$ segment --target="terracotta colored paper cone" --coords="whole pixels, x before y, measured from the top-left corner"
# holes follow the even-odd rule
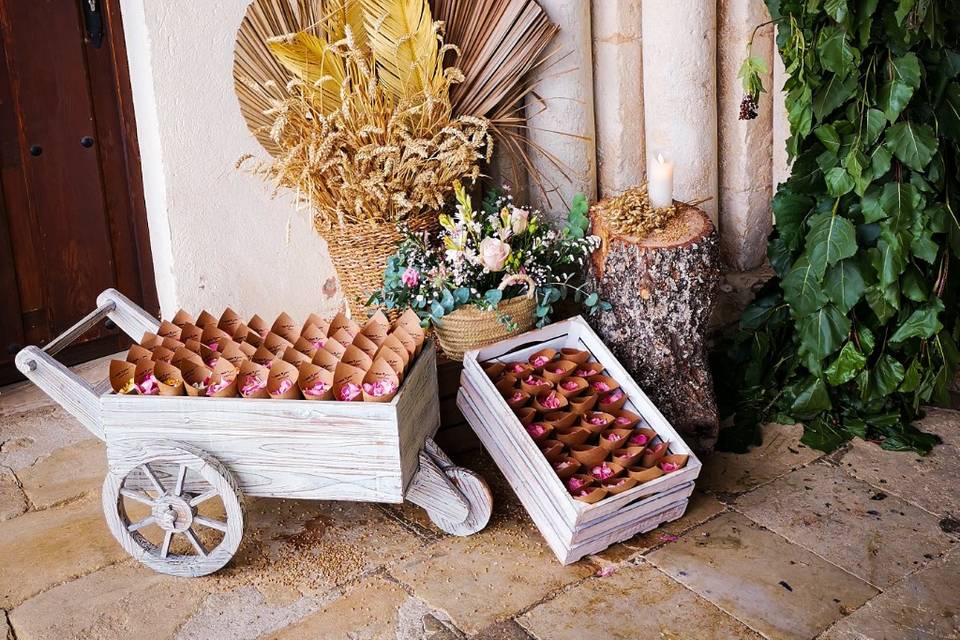
[[[275,334],[285,339],[292,345],[300,335],[296,324],[292,317],[285,312],[281,312],[274,322],[271,328],[271,333]]]
[[[529,356],[528,363],[533,367],[535,372],[539,374],[545,365],[553,360],[558,352],[554,349],[550,348],[543,348]]]
[[[534,368],[525,362],[511,362],[506,364],[506,371],[514,375],[519,379],[522,379],[534,373]]]
[[[354,339],[354,336],[350,334],[347,330],[343,328],[339,328],[332,334],[328,337],[335,340],[339,343],[345,346],[348,346],[352,344]]]
[[[531,407],[522,407],[513,411],[522,425],[525,426],[531,423],[536,416],[536,410]]]
[[[238,345],[238,347],[248,360],[256,353],[257,347],[252,344],[248,342],[244,341]]]
[[[270,326],[258,315],[254,315],[246,324],[252,331],[258,335],[261,339],[266,337],[270,330]]]
[[[398,354],[403,360],[405,371],[410,363],[411,355],[402,342],[396,336],[392,334],[387,336],[381,348],[385,347],[389,348]]]
[[[335,372],[339,359],[339,358],[325,349],[319,349],[313,356],[312,363],[331,372],[331,373]]]
[[[364,336],[372,342],[379,348],[386,339],[389,332],[389,323],[386,318],[382,313],[378,312],[365,323],[361,329],[360,335]]]
[[[319,349],[313,343],[301,336],[293,345],[294,349],[312,359],[313,357]]]
[[[302,364],[311,364],[311,358],[305,354],[298,351],[294,348],[290,347],[285,350],[283,354],[282,360],[295,366],[299,370]]]
[[[494,385],[502,395],[507,395],[513,392],[517,387],[517,379],[511,374],[504,374]]]
[[[566,398],[552,389],[540,391],[533,399],[532,406],[540,412],[545,413],[560,411],[567,407],[568,403]]]
[[[581,490],[593,487],[599,484],[597,480],[590,475],[577,473],[567,479],[564,484],[568,491],[572,494],[581,491]]]
[[[172,351],[175,351],[179,348],[185,346],[185,343],[172,338],[161,338],[161,342],[159,346],[162,346]],[[155,346],[150,349],[157,348]]]
[[[628,446],[649,446],[657,436],[656,432],[651,429],[645,428],[636,428],[628,441]]]
[[[220,316],[217,326],[222,330],[232,337],[235,337],[239,329],[244,323],[239,315],[229,307],[227,307]]]
[[[627,396],[623,390],[619,388],[604,394],[601,394],[598,400],[598,406],[600,410],[611,414],[620,410],[627,400]]]
[[[231,341],[223,344],[220,353],[221,357],[225,358],[233,367],[239,370],[240,365],[249,357],[241,349],[239,344]]]
[[[298,382],[301,392],[306,400],[333,400],[333,382],[334,376],[333,372],[308,362],[303,364],[299,368],[299,373]]]
[[[139,343],[143,348],[149,349],[162,344],[162,338],[155,334],[150,332],[145,332],[142,337]]]
[[[238,395],[237,386],[237,382],[238,370],[225,358],[221,357],[217,361],[212,369],[211,381],[206,390],[207,397],[234,397]]]
[[[399,378],[393,368],[383,359],[379,358],[373,362],[363,379],[363,399],[368,402],[388,402],[395,397],[399,389]]]
[[[557,383],[570,376],[576,368],[576,364],[569,361],[557,360],[551,362],[544,367],[541,374],[544,378],[552,382]]]
[[[520,379],[520,384],[521,388],[532,396],[536,395],[542,391],[553,389],[554,384],[537,375],[532,374],[524,378]]]
[[[566,456],[561,456],[558,460],[552,463],[552,467],[557,475],[561,480],[565,480],[578,472],[582,465],[579,461],[572,457]]]
[[[122,360],[111,360],[109,366],[109,376],[111,387],[116,394],[135,394],[136,390],[134,377],[135,375],[136,367],[133,363]]]
[[[594,445],[578,444],[570,446],[571,455],[585,466],[589,467],[600,464],[607,456],[609,452],[604,448]]]
[[[183,373],[185,365],[189,362],[198,365],[203,365],[203,362],[199,354],[191,351],[185,347],[182,347],[174,352],[174,356],[171,360],[171,364]]]
[[[244,336],[244,341],[258,348],[263,345],[264,336],[262,336],[251,328],[249,332]]]
[[[161,345],[160,346],[154,347],[152,351],[152,357],[155,362],[160,362],[171,363],[173,357],[175,352]]]
[[[648,446],[641,459],[641,465],[646,468],[652,467],[658,463],[668,452],[668,443],[664,442],[660,442],[650,446]]]
[[[372,359],[375,355],[378,349],[378,345],[372,340],[362,333],[358,333],[353,340],[352,345],[357,347]]]
[[[605,430],[600,434],[599,445],[609,451],[613,452],[625,446],[632,431],[628,429],[618,429],[614,428]]]
[[[232,341],[232,338],[225,332],[216,327],[215,324],[204,328],[201,339],[201,343],[205,345],[212,350],[219,351],[222,346],[228,342]]]
[[[666,473],[678,470],[682,468],[686,465],[688,459],[688,455],[682,454],[669,454],[662,457],[657,466]]]
[[[589,362],[578,366],[572,375],[588,379],[592,376],[601,374],[604,370],[604,367],[600,364],[596,362]]]
[[[242,364],[238,376],[238,389],[242,397],[247,398],[259,398],[263,399],[269,397],[266,387],[269,374],[269,370],[264,367],[259,365],[252,361],[248,360]]]
[[[592,390],[602,395],[619,388],[619,384],[617,381],[610,377],[598,374],[586,378]]]
[[[392,337],[399,341],[407,352],[411,359],[414,357],[417,351],[417,345],[416,340],[407,333],[403,328],[396,327],[387,338]]]
[[[264,346],[260,346],[250,359],[255,363],[268,369],[272,368],[273,364],[278,358]]]
[[[591,356],[590,352],[573,348],[562,348],[560,351],[561,358],[568,361],[573,362],[578,365],[582,365],[589,360]]]
[[[639,463],[639,462],[646,447],[641,446],[628,446],[613,452],[612,461],[625,468],[631,467]]]
[[[198,355],[202,354],[201,353],[201,349],[202,343],[198,340],[189,340],[184,345],[186,349]]]
[[[540,421],[534,421],[524,427],[530,437],[536,442],[539,443],[550,438],[554,429],[550,424]]]
[[[204,364],[211,369],[221,357],[219,351],[217,351],[207,347],[206,345],[200,344],[199,351]]]
[[[581,417],[580,425],[594,434],[598,434],[605,430],[613,423],[614,419],[612,415],[601,412],[588,412]]]
[[[374,360],[382,359],[388,363],[393,369],[397,375],[399,380],[402,382],[405,371],[405,364],[402,356],[385,344],[382,344],[374,355]]]
[[[362,384],[365,373],[366,372],[362,370],[342,362],[337,365],[334,377],[333,395],[335,400],[344,401],[363,401]]]
[[[601,486],[591,489],[586,489],[587,494],[582,493],[573,494],[574,499],[585,503],[592,504],[598,502],[606,497],[608,493],[606,489]]]
[[[191,340],[201,341],[202,337],[202,329],[192,324],[187,324],[181,327],[181,333],[179,339],[182,342],[186,343]]]
[[[488,364],[483,367],[486,374],[490,380],[496,382],[506,372],[506,364],[499,362],[493,362],[495,363]]]
[[[546,459],[551,463],[559,459],[563,454],[565,448],[562,442],[554,439],[548,439],[540,443],[540,449]]]
[[[407,309],[398,319],[395,328],[400,328],[413,339],[416,345],[415,353],[419,354],[425,341],[426,335],[419,318],[411,309]]]
[[[162,338],[172,338],[176,340],[181,340],[181,328],[173,323],[165,320],[161,322],[157,331],[157,335]]]
[[[629,477],[614,477],[602,482],[601,486],[607,490],[609,495],[616,495],[624,492],[632,488],[638,484],[637,480]]]
[[[244,341],[247,336],[254,333],[250,328],[241,322],[233,334],[231,334],[234,341],[239,343]]]
[[[327,335],[325,331],[312,323],[308,323],[303,329],[303,330],[298,341],[294,343],[296,345],[301,340],[309,343],[314,353],[315,351],[323,346],[327,339]]]
[[[554,412],[549,412],[544,415],[544,420],[550,423],[557,429],[564,429],[572,426],[578,421],[578,415],[565,411],[552,411]]]
[[[633,429],[640,422],[641,418],[640,416],[627,410],[620,409],[620,410],[608,412],[615,416],[615,420],[614,425],[619,428]]]
[[[151,361],[153,358],[153,354],[150,350],[135,344],[132,344],[126,356],[126,361],[138,366],[142,361]]]
[[[590,393],[583,395],[569,398],[569,403],[570,411],[579,415],[583,415],[591,411],[594,407],[599,396],[594,393]]]
[[[591,432],[581,427],[569,427],[562,429],[557,429],[555,437],[567,446],[571,446],[583,444],[591,435]]]
[[[578,395],[586,390],[589,385],[585,379],[577,377],[568,377],[559,381],[556,387],[558,392],[569,399]]]
[[[181,373],[184,381],[184,387],[187,395],[192,397],[205,396],[207,387],[211,383],[212,371],[202,364],[191,360],[185,360],[180,368]]]
[[[373,363],[373,359],[355,345],[351,345],[346,348],[340,362],[356,368],[365,372],[370,369]]]
[[[346,345],[333,338],[326,340],[322,349],[333,355],[338,361],[341,360],[346,350]]]
[[[198,316],[194,324],[195,324],[202,329],[205,329],[209,326],[216,326],[218,321],[214,316],[205,310],[202,310]]]
[[[293,343],[278,334],[271,332],[265,338],[262,346],[279,358],[287,347],[293,347]]]
[[[589,466],[588,473],[599,481],[602,481],[611,478],[620,476],[625,473],[625,468],[615,463],[606,461],[587,466]]]
[[[194,324],[194,320],[192,316],[183,309],[182,308],[177,311],[172,320],[172,323],[182,328],[185,324]]]
[[[664,475],[664,472],[658,467],[653,467],[647,468],[635,466],[628,469],[628,475],[640,484],[648,482]]]
[[[295,366],[282,360],[275,360],[268,375],[267,391],[272,399],[302,399],[302,395],[297,384],[299,374]]]
[[[301,335],[307,334],[309,326],[312,325],[325,337],[328,333],[330,322],[330,320],[322,317],[314,313],[310,313],[301,330]]]
[[[349,337],[348,343],[352,342],[353,338],[360,332],[360,328],[358,324],[348,317],[341,311],[331,321],[328,328],[328,336],[335,337],[338,331],[343,330]]]
[[[139,395],[160,395],[160,385],[154,373],[155,363],[151,360],[145,360],[137,364],[134,375],[134,381]]]
[[[531,398],[529,394],[519,389],[508,389],[503,395],[506,402],[511,409],[516,410],[526,406],[529,402]]]
[[[161,361],[155,363],[154,374],[159,383],[159,394],[163,396],[179,396],[185,394],[183,378],[179,370],[170,364]]]

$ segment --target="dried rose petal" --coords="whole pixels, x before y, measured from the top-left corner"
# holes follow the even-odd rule
[[[558,368],[553,369],[553,373],[559,375],[563,375],[565,372],[564,368],[560,367],[556,367]]]
[[[677,470],[679,468],[677,464],[670,462],[662,462],[660,465],[661,470],[667,473]]]
[[[561,388],[565,390],[570,391],[577,389],[579,385],[576,381],[572,380],[567,380],[560,384]]]
[[[310,397],[320,397],[324,395],[329,388],[328,384],[322,381],[319,381],[310,387],[303,390],[304,395]]]
[[[380,380],[370,383],[363,383],[363,390],[369,395],[375,397],[380,397],[387,395],[396,391],[397,385],[395,381],[388,379],[384,380]]]
[[[593,467],[591,470],[591,475],[598,479],[603,480],[611,477],[614,475],[614,471],[610,467],[604,464]]]
[[[588,422],[593,425],[599,426],[607,423],[607,421],[604,417],[595,415],[587,420]]]
[[[547,430],[546,426],[541,423],[532,423],[526,427],[529,434],[533,437],[538,437],[544,434]]]
[[[648,444],[649,439],[647,435],[640,433],[642,434],[636,434],[629,439],[629,444],[636,446],[640,446]]]
[[[360,395],[361,390],[359,385],[351,382],[348,382],[341,386],[338,393],[339,400],[344,401],[351,401]]]
[[[572,492],[574,492],[582,488],[586,483],[585,481],[575,476],[568,479],[567,484],[568,489]]]
[[[623,392],[619,389],[617,389],[604,396],[601,400],[601,404],[609,404],[617,401],[623,396]]]
[[[244,380],[241,387],[241,393],[244,395],[250,395],[265,388],[267,384],[267,381],[258,379],[255,375],[249,375]]]
[[[524,371],[525,367],[526,366],[520,363],[516,363],[511,366],[510,370],[514,373],[520,373]]]
[[[624,416],[618,416],[615,421],[617,424],[626,425],[631,423],[633,421],[629,418]]]
[[[598,392],[605,392],[609,391],[610,387],[606,382],[601,380],[598,380],[593,382],[591,386]]]
[[[586,369],[577,369],[574,374],[575,376],[580,377],[584,377],[589,376],[594,374],[594,371]]]
[[[519,402],[525,399],[525,394],[521,391],[515,391],[511,397],[510,395],[510,402]]]
[[[561,405],[561,400],[555,393],[551,392],[548,396],[541,401],[541,405],[547,408],[552,409],[558,409]]]
[[[610,442],[616,442],[620,440],[623,436],[620,434],[614,433],[610,433],[607,437],[606,439]]]
[[[535,357],[531,362],[534,367],[541,367],[551,360],[550,358],[544,355],[540,355]]]

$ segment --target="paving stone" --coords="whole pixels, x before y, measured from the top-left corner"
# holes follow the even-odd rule
[[[803,425],[789,425],[767,424],[762,427],[763,443],[744,454],[717,452],[705,457],[697,486],[702,489],[719,493],[740,493],[752,489],[813,461],[822,456],[822,452],[816,451],[800,443],[800,438],[803,433]]]
[[[267,637],[271,640],[314,640],[318,638],[348,638],[358,640],[393,640],[400,637],[423,637],[422,617],[419,623],[420,636],[407,635],[412,629],[400,629],[402,607],[410,597],[402,587],[381,577],[373,577],[350,589],[343,595],[297,623]]]
[[[936,517],[894,496],[884,493],[828,464],[815,463],[738,498],[735,507],[753,520],[882,589],[951,549],[956,542],[941,530]]]
[[[0,466],[0,521],[11,519],[25,512],[27,508],[26,497],[21,488],[13,471],[6,467]]]
[[[0,465],[9,467],[16,472],[32,465],[39,459],[50,454],[59,449],[70,446],[91,437],[91,433],[71,415],[57,406],[47,406],[0,417]]]
[[[945,443],[934,447],[928,456],[919,456],[913,453],[885,451],[875,444],[855,439],[840,461],[841,467],[849,473],[886,492],[895,494],[933,513],[943,516],[951,515],[960,519],[960,494],[957,490],[957,479],[960,475],[960,412],[929,408],[927,417],[918,424],[921,429],[939,435]]]
[[[233,561],[216,576],[227,588],[239,586],[266,587],[272,585],[292,587],[304,595],[316,597],[372,571],[416,552],[425,544],[422,539],[378,509],[376,505],[364,503],[265,499],[248,499],[245,504],[247,529],[239,550]]]
[[[488,627],[476,635],[472,636],[472,640],[533,640],[532,636],[517,623],[512,620],[497,623]]]
[[[56,405],[41,389],[28,380],[11,385],[0,387],[0,418],[31,411],[38,408]],[[108,377],[109,360],[117,357],[121,359],[125,357],[125,353],[118,353],[71,367],[72,371],[91,384],[95,384]]]
[[[957,595],[960,591],[960,553],[954,551],[949,556],[906,578],[869,602],[820,636],[821,640],[863,640],[867,638],[881,638],[885,640],[935,640],[960,638],[960,612]]]
[[[1,620],[2,624],[0,624],[0,632],[6,640],[15,640],[12,629],[10,627],[6,612],[4,612]]]
[[[519,618],[519,623],[538,638],[554,640],[583,640],[587,638],[605,638],[611,640],[634,640],[638,638],[668,638],[672,640],[699,640],[737,638],[743,639],[760,638],[757,634],[691,591],[664,575],[651,565],[644,563],[620,568],[607,577],[592,578],[566,591],[554,599],[537,606]]]
[[[178,627],[196,611],[203,596],[203,580],[179,578],[158,574],[131,561],[104,569],[55,587],[25,602],[10,613],[11,622],[19,640],[63,640],[69,638],[95,638],[99,640],[128,640],[132,638],[172,639]]]
[[[395,577],[412,588],[415,594],[433,608],[446,612],[458,628],[470,634],[476,633],[488,626],[511,616],[536,602],[552,591],[594,573],[597,567],[585,560],[566,566],[561,565],[533,527],[514,524],[500,524],[469,537],[447,537],[390,569]]]
[[[769,638],[810,638],[878,593],[877,589],[737,513],[727,512],[688,532],[676,542],[651,552],[646,558],[669,575],[736,618]]]
[[[252,640],[295,623],[316,610],[322,605],[320,600],[299,595],[291,601],[280,603],[273,601],[255,587],[240,587],[226,592],[209,594],[197,611],[179,627],[174,640],[208,640],[212,638],[228,638],[232,640]]]
[[[43,511],[29,512],[11,520],[0,523],[0,557],[3,563],[3,580],[0,584],[0,607],[9,609],[36,594],[62,582],[114,563],[128,556],[110,533],[105,523],[99,499],[87,498],[77,502]]]
[[[39,460],[33,465],[19,471],[18,475],[24,491],[35,508],[46,508],[58,503],[88,494],[98,496],[107,468],[106,451],[103,443],[95,437],[58,450]]]

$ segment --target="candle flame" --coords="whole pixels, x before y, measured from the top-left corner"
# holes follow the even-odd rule
[[[663,165],[665,161],[662,155],[662,153],[658,153],[657,159],[659,164],[662,165]]]

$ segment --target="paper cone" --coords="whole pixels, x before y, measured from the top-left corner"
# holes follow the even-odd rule
[[[258,348],[250,359],[255,363],[267,369],[271,369],[273,364],[278,358],[263,346]]]
[[[231,341],[223,345],[220,352],[221,357],[225,358],[233,367],[239,370],[240,365],[246,360],[248,356],[241,349],[239,344]]]
[[[607,412],[615,416],[614,426],[620,428],[633,429],[640,422],[641,418],[639,415],[626,410],[621,409],[621,410]]]
[[[334,374],[330,371],[314,364],[308,362],[302,364],[299,368],[298,384],[302,394],[306,400],[333,400],[333,384]]]
[[[591,432],[581,427],[575,426],[574,427],[558,428],[556,430],[555,438],[568,446],[578,445],[582,444],[592,435]]]
[[[161,322],[157,331],[157,335],[162,338],[172,338],[176,340],[181,340],[181,327],[178,326],[168,321],[163,321]]]
[[[507,396],[517,389],[517,384],[518,380],[511,374],[505,374],[494,385],[502,395]],[[529,396],[531,395],[524,391]]]
[[[256,353],[257,347],[252,344],[248,342],[244,341],[237,346],[248,360]]]
[[[270,332],[265,338],[262,346],[272,353],[277,357],[281,357],[285,349],[293,346],[293,343],[276,333]]]
[[[212,371],[204,365],[191,360],[184,360],[180,369],[184,382],[184,388],[188,396],[197,397],[206,395],[206,390],[211,381]]]
[[[577,377],[569,377],[558,382],[556,388],[559,393],[569,399],[585,391],[588,387],[588,383],[585,379]]]
[[[620,476],[625,473],[625,469],[616,463],[603,461],[590,466],[588,473],[599,481],[602,481],[611,478]]]
[[[526,362],[510,362],[506,364],[506,371],[514,375],[519,379],[525,378],[533,374],[535,369]]]
[[[601,486],[600,487],[588,488],[582,490],[572,495],[575,500],[590,504],[596,503],[604,499],[608,494],[608,490]]]
[[[633,432],[628,429],[624,429],[608,428],[601,433],[599,441],[599,445],[609,451],[614,452],[627,444],[629,435]]]
[[[646,468],[638,466],[634,466],[627,469],[629,477],[635,480],[640,484],[648,482],[664,475],[664,472],[659,467],[655,467]]]
[[[154,373],[155,363],[151,360],[144,360],[136,366],[134,377],[135,384],[139,395],[159,395],[160,391],[160,384]]]
[[[294,349],[312,359],[318,350],[318,347],[302,336],[293,344],[293,349]]]
[[[591,490],[599,485],[598,481],[593,477],[587,474],[577,473],[566,480],[564,484],[570,494],[574,494],[579,493],[585,490]]]
[[[579,417],[575,414],[565,411],[555,411],[544,414],[544,420],[550,423],[557,429],[564,429],[572,426],[578,421]]]
[[[584,395],[569,398],[569,409],[570,411],[579,415],[583,415],[591,411],[594,407],[598,399],[598,394],[590,392]]]
[[[542,413],[547,413],[564,410],[568,404],[568,400],[563,396],[552,389],[541,391],[533,397],[532,406]]]
[[[601,411],[612,413],[621,409],[627,400],[627,396],[623,390],[619,388],[604,394],[601,394],[598,400],[598,405]]]
[[[558,440],[552,439],[548,439],[540,443],[540,449],[544,456],[549,462],[553,462],[559,459],[563,454],[565,446]]]
[[[358,333],[351,344],[358,348],[370,357],[373,358],[378,349],[378,344],[362,333]]]
[[[590,431],[594,434],[598,434],[610,427],[614,420],[612,415],[602,412],[588,412],[581,417],[580,425]]]
[[[198,365],[204,365],[200,355],[189,350],[185,347],[182,347],[174,352],[174,356],[171,360],[171,364],[175,367],[181,370],[182,374],[186,363],[192,363]]]
[[[333,394],[335,400],[344,401],[363,401],[362,386],[365,371],[342,362],[337,367],[334,376],[334,383]]]
[[[387,336],[381,348],[389,348],[400,356],[403,361],[404,371],[409,366],[411,357],[404,344],[400,341],[396,335],[392,334]]]
[[[374,362],[378,359],[382,359],[388,363],[393,369],[397,375],[399,380],[402,382],[405,370],[405,363],[402,356],[384,343],[377,351],[374,355]]]
[[[236,335],[238,329],[244,324],[240,316],[233,310],[229,307],[227,307],[220,316],[217,326],[222,330],[232,337]]]
[[[392,337],[396,339],[403,347],[407,351],[408,355],[411,359],[416,355],[417,349],[417,345],[416,340],[407,333],[404,329],[397,327],[389,334],[388,339]]]
[[[399,378],[396,372],[384,358],[377,358],[372,364],[364,377],[362,388],[364,400],[370,402],[389,402],[394,398],[399,390]]]
[[[196,354],[200,355],[202,343],[198,340],[189,340],[184,345],[186,349]]]
[[[134,380],[136,367],[133,363],[122,360],[111,360],[109,366],[109,375],[111,386],[114,392],[118,394],[136,394],[136,389]]]
[[[514,412],[522,426],[526,426],[532,422],[536,416],[536,410],[531,407],[520,407],[522,408],[515,409]]]
[[[530,402],[531,396],[523,390],[511,388],[502,393],[507,404],[512,410],[516,410],[526,406]]]
[[[554,385],[550,382],[539,376],[532,374],[528,376],[520,379],[520,385],[522,389],[533,396],[534,396],[543,391],[548,391],[553,389]]]
[[[152,351],[152,359],[156,362],[165,362],[169,364],[172,360],[173,356],[175,352],[161,345],[153,348]]]
[[[628,446],[613,452],[612,461],[625,468],[631,467],[639,463],[639,462],[646,447],[641,446]]]
[[[386,339],[389,331],[389,322],[382,312],[377,311],[361,328],[360,334],[367,338],[379,348]]]
[[[179,339],[182,342],[186,344],[188,341],[193,340],[200,341],[202,338],[202,329],[193,324],[185,324],[181,329],[181,333]]]
[[[552,463],[552,466],[557,475],[561,480],[565,480],[579,471],[582,465],[579,461],[572,457],[568,456],[561,456],[559,459]]]
[[[248,360],[241,365],[238,377],[238,389],[242,397],[247,398],[268,398],[269,396],[266,387],[269,374],[269,370],[264,367],[259,365],[252,361]]]
[[[484,365],[483,370],[491,381],[495,382],[499,380],[506,370],[506,364],[499,362],[495,362]]]
[[[150,350],[135,344],[130,347],[125,359],[136,366],[145,361],[151,361],[153,358],[153,354]]]
[[[200,344],[199,351],[203,363],[208,367],[212,369],[221,356],[219,352],[208,347],[206,345]]]
[[[592,390],[602,395],[619,388],[619,383],[611,377],[598,374],[586,378]]]
[[[283,338],[292,344],[296,341],[300,334],[293,318],[283,311],[275,320],[271,328],[271,332]]]
[[[325,349],[319,349],[313,356],[312,363],[331,372],[334,373],[339,362],[339,358]]]
[[[553,426],[548,423],[541,421],[534,421],[524,427],[530,437],[536,442],[539,443],[550,438],[554,430]]]
[[[284,351],[282,359],[287,362],[295,366],[299,370],[302,364],[311,364],[311,358],[305,354],[298,351],[294,348],[288,348]]]
[[[570,446],[571,455],[585,466],[590,467],[599,464],[607,458],[609,452],[601,447],[595,445],[579,444]]]
[[[572,362],[578,365],[581,365],[585,363],[590,359],[591,355],[589,351],[581,350],[573,348],[562,348],[560,351],[560,355],[562,359]]]
[[[346,348],[340,362],[359,369],[365,372],[372,366],[373,362],[372,358],[356,346],[351,345]]]
[[[589,362],[578,366],[573,375],[587,379],[595,375],[599,375],[604,371],[604,367],[600,363],[594,362]]]
[[[270,326],[258,315],[254,315],[246,324],[250,329],[262,339],[266,337],[270,330]]]
[[[185,394],[184,383],[181,373],[177,368],[166,362],[155,362],[154,374],[159,383],[159,395],[166,396],[179,396]]]
[[[160,345],[172,351],[176,351],[177,349],[185,346],[184,342],[169,337],[167,338],[162,338]]]
[[[416,345],[415,352],[417,355],[422,348],[426,336],[419,317],[411,309],[407,309],[398,319],[395,328],[401,329],[412,338]]]
[[[668,452],[668,444],[664,441],[648,446],[641,459],[641,466],[648,468],[652,467],[658,463]]]
[[[302,395],[297,384],[299,373],[295,366],[282,360],[275,360],[269,372],[267,390],[271,398],[276,399],[302,399]]]
[[[688,455],[682,454],[671,454],[669,455],[664,455],[659,462],[658,467],[666,473],[678,470],[682,468],[686,465],[688,459]]]
[[[327,337],[325,331],[312,323],[308,323],[304,328],[300,336],[301,340],[309,344],[314,354],[317,349],[321,348],[326,341]],[[300,341],[294,343],[295,345]]]
[[[301,330],[301,335],[307,334],[308,326],[313,325],[324,336],[328,335],[328,331],[330,323],[330,320],[313,313],[310,313]]]
[[[544,366],[549,363],[555,358],[557,351],[551,348],[543,348],[529,356],[528,363],[533,367],[535,372],[540,373]]]
[[[142,337],[139,343],[143,348],[149,349],[162,344],[162,338],[155,334],[149,332],[145,332]]]
[[[331,354],[339,361],[343,356],[346,350],[346,345],[333,338],[329,338],[324,344],[321,349]]]
[[[209,397],[234,397],[238,395],[237,384],[238,370],[225,358],[221,356],[216,362],[212,370],[210,385],[206,388],[206,395]]]
[[[244,337],[242,341],[249,343],[255,347],[259,347],[263,345],[264,337],[251,328],[248,327],[249,330]]]
[[[243,342],[247,336],[253,333],[251,329],[241,321],[234,331],[231,335],[234,341],[238,343]]]
[[[541,372],[542,377],[552,382],[556,383],[570,376],[577,367],[575,363],[563,360],[555,360],[546,365]]]
[[[182,308],[177,311],[172,320],[172,323],[182,328],[185,325],[190,324],[194,324],[194,320],[192,316],[183,309]]]
[[[213,325],[210,325],[204,328],[201,339],[201,343],[205,345],[212,350],[219,351],[225,343],[232,341],[232,338],[225,332]]]
[[[202,310],[198,316],[194,324],[195,324],[202,329],[205,329],[209,326],[216,326],[217,322],[217,318],[216,318],[205,310]]]
[[[643,428],[636,428],[628,441],[628,446],[649,446],[657,436],[656,432],[651,429]]]
[[[601,482],[601,486],[608,491],[608,495],[616,495],[624,492],[632,488],[638,484],[637,480],[630,477],[625,477],[617,476]]]
[[[333,337],[341,330],[345,331],[350,337],[347,343],[352,342],[353,338],[360,332],[360,328],[358,324],[349,318],[341,311],[332,319],[328,327],[328,336]]]

